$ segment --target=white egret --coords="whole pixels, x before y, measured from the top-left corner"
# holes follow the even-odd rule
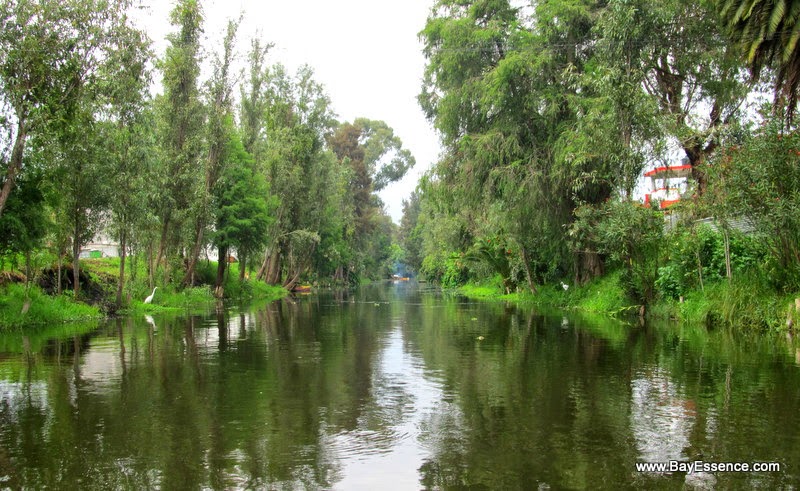
[[[158,287],[155,287],[151,295],[148,296],[144,301],[145,304],[147,304],[151,303],[154,297],[155,292]]]
[[[561,282],[561,285],[564,291],[568,290],[569,289],[569,285],[563,282]]]

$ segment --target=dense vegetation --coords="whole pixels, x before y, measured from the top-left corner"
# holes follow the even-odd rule
[[[327,95],[308,66],[290,74],[284,66],[269,63],[270,45],[253,38],[246,53],[247,68],[236,76],[237,22],[231,21],[220,46],[202,47],[203,14],[199,0],[178,0],[170,17],[174,29],[164,56],[156,60],[146,35],[127,18],[131,0],[0,0],[0,160],[5,170],[0,191],[0,259],[4,283],[23,281],[22,310],[28,311],[37,284],[50,283],[54,292],[84,299],[80,254],[86,243],[101,229],[119,242],[122,255],[112,281],[117,309],[159,286],[172,293],[206,283],[218,298],[266,284],[291,288],[301,282],[350,284],[386,276],[400,259],[419,274],[447,286],[482,283],[498,294],[524,293],[557,303],[594,302],[611,311],[660,310],[670,315],[772,327],[794,323],[797,308],[786,307],[800,291],[800,145],[794,121],[800,77],[798,5],[736,0],[592,1],[437,0],[420,35],[427,64],[418,102],[442,139],[443,154],[406,203],[399,228],[386,216],[376,192],[403,176],[415,160],[386,123],[362,118],[337,122]],[[691,168],[690,189],[680,204],[665,210],[640,205],[643,169],[682,162]],[[230,258],[236,259],[237,287],[230,283]],[[617,301],[592,297],[598,286]],[[154,75],[161,77],[159,95],[151,96]],[[219,262],[202,261],[209,251],[219,252]]]
[[[497,293],[525,292],[541,299],[561,290],[560,304],[582,303],[597,284],[618,298],[605,310],[639,310],[654,303],[671,316],[701,311],[706,319],[761,326],[786,325],[788,304],[800,291],[800,144],[792,121],[800,77],[796,4],[702,0],[548,1],[522,4],[505,0],[438,0],[421,35],[428,64],[419,101],[443,140],[444,154],[408,202],[401,230],[408,259],[421,273],[448,286],[481,283],[495,286]],[[641,175],[646,167],[682,164],[691,166],[689,198],[665,211],[640,205]],[[770,82],[774,82],[772,105],[767,102]]]
[[[329,98],[308,66],[290,74],[284,66],[269,63],[270,45],[254,38],[246,55],[246,69],[236,73],[238,23],[231,20],[220,46],[202,46],[203,12],[199,0],[178,0],[169,18],[173,26],[164,56],[156,59],[150,49],[150,39],[128,18],[131,0],[1,0],[0,11],[0,163],[4,169],[0,199],[0,269],[7,270],[2,283],[23,282],[24,311],[42,298],[36,289],[54,275],[52,292],[86,300],[93,294],[84,291],[81,252],[99,231],[118,241],[121,258],[113,278],[116,308],[128,306],[157,286],[171,292],[208,283],[217,297],[227,296],[228,258],[236,258],[240,285],[262,283],[290,289],[302,281],[350,283],[387,276],[398,253],[392,246],[395,228],[375,192],[403,176],[415,160],[386,123],[372,120],[337,121]],[[216,274],[199,271],[209,251],[219,251]]]

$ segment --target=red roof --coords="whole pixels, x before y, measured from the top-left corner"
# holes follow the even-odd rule
[[[644,176],[647,177],[687,177],[691,171],[692,165],[681,165],[679,166],[667,166],[659,167],[645,173]]]

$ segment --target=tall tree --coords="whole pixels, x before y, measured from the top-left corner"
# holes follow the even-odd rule
[[[111,190],[108,178],[109,170],[105,158],[105,143],[101,137],[101,124],[95,118],[95,107],[89,99],[84,104],[71,114],[69,119],[62,121],[55,132],[52,143],[54,150],[54,160],[58,166],[57,178],[61,183],[63,211],[61,215],[70,230],[72,238],[72,268],[73,288],[76,299],[80,294],[80,254],[83,247],[99,229],[101,223],[107,221],[103,211],[107,209]]]
[[[706,181],[702,165],[719,145],[721,135],[726,127],[736,122],[741,115],[741,108],[751,87],[744,75],[740,58],[721,31],[714,3],[710,0],[699,1],[673,0],[652,4],[637,0],[621,0],[609,4],[602,14],[603,36],[609,43],[620,43],[634,46],[634,59],[618,58],[605,60],[617,66],[626,64],[641,75],[640,81],[647,95],[657,102],[657,114],[666,134],[685,155],[701,194],[705,189]],[[634,18],[636,26],[631,25]]]
[[[188,260],[187,270],[183,281],[184,285],[192,285],[194,281],[195,268],[203,241],[204,232],[212,219],[210,204],[212,193],[218,180],[225,170],[225,147],[231,139],[233,112],[232,94],[233,86],[230,74],[234,53],[234,44],[238,23],[229,20],[223,44],[223,54],[215,57],[212,77],[209,83],[208,126],[206,139],[208,148],[204,169],[204,184],[199,191],[199,199],[196,198],[193,208],[194,220],[193,243]]]
[[[421,191],[418,189],[411,194],[408,200],[403,200],[402,204],[403,210],[400,226],[399,235],[399,239],[405,251],[406,264],[415,273],[419,272],[421,267],[423,258],[422,253],[422,232],[419,225],[421,210],[421,199],[420,195]]]
[[[574,204],[578,199],[602,200],[610,194],[609,186],[601,179],[591,179],[591,166],[575,166],[561,158],[558,151],[564,130],[574,125],[577,117],[575,98],[579,93],[571,75],[581,73],[592,48],[591,31],[596,5],[591,2],[578,2],[567,5],[557,2],[539,2],[530,21],[506,1],[460,2],[446,0],[437,2],[422,34],[428,61],[419,102],[441,134],[446,153],[436,168],[436,176],[452,195],[452,206],[467,211],[466,221],[474,234],[485,235],[505,234],[516,243],[530,286],[555,274],[563,274],[572,267],[561,239],[565,224],[569,222]],[[597,255],[588,255],[576,264],[576,275],[584,269],[595,275],[600,266]]]
[[[201,6],[198,0],[180,0],[169,15],[172,23],[179,31],[166,37],[170,44],[167,48],[164,59],[158,64],[163,76],[164,95],[160,100],[159,108],[161,113],[161,143],[164,162],[160,178],[163,188],[157,213],[161,221],[161,236],[156,261],[157,266],[166,253],[169,245],[180,231],[192,202],[192,196],[201,181],[202,172],[197,171],[203,168],[200,160],[204,119],[203,109],[200,99],[198,82],[200,70],[201,54],[200,42],[203,18]]]
[[[257,166],[263,165],[266,140],[266,122],[269,100],[267,96],[267,86],[269,82],[269,71],[266,65],[266,58],[271,44],[264,45],[257,37],[251,41],[251,48],[248,54],[249,64],[245,75],[244,71],[242,77],[246,82],[240,86],[240,116],[243,144],[245,149],[253,158]]]
[[[389,184],[402,178],[415,163],[414,158],[408,150],[402,147],[402,141],[385,122],[358,118],[352,123],[347,122],[340,124],[328,138],[328,144],[342,165],[349,169],[349,179],[348,188],[352,206],[352,219],[353,229],[341,231],[350,239],[358,264],[347,265],[353,272],[362,273],[367,265],[367,259],[373,256],[370,246],[377,242],[371,240],[373,232],[384,230],[382,204],[375,193]],[[372,269],[376,269],[374,263]]]
[[[219,253],[217,275],[215,285],[215,295],[221,298],[224,294],[223,285],[230,250],[235,249],[240,259],[240,268],[245,268],[245,263],[241,260],[266,245],[268,231],[273,220],[271,213],[276,205],[276,199],[270,195],[268,185],[263,175],[257,171],[252,158],[245,150],[241,141],[234,132],[229,131],[230,138],[220,156],[225,163],[213,190],[216,197],[214,210],[215,224],[213,235],[213,242]]]
[[[28,137],[34,132],[41,130],[51,122],[59,122],[84,96],[82,88],[98,82],[98,68],[118,46],[113,41],[118,31],[128,31],[128,20],[125,13],[131,2],[127,0],[7,0],[0,3],[0,104],[3,115],[0,124],[11,136],[8,147],[1,150],[8,155],[5,174],[0,192],[0,216],[14,187],[17,177],[23,168],[23,158]]]
[[[302,66],[292,78],[280,64],[270,68],[267,92],[269,107],[265,127],[267,139],[265,170],[272,193],[280,198],[276,214],[276,224],[272,231],[272,239],[265,253],[258,277],[270,283],[292,287],[311,263],[313,253],[320,240],[318,232],[333,186],[328,185],[331,174],[331,156],[324,149],[325,136],[329,133],[334,122],[329,99],[321,85],[314,80],[312,69]]]
[[[105,224],[111,228],[119,241],[120,261],[116,301],[118,308],[122,307],[126,278],[126,257],[137,225],[141,225],[149,203],[148,194],[153,164],[151,155],[155,153],[152,114],[147,105],[148,101],[147,89],[150,82],[150,72],[147,65],[150,57],[149,40],[142,33],[132,29],[116,31],[118,48],[105,65],[109,82],[108,92],[103,98],[99,110],[104,123],[98,128],[105,148],[108,167],[106,176],[114,192],[109,193],[110,222]]]

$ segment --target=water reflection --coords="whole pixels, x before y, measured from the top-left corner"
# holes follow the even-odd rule
[[[800,371],[794,360],[799,348],[795,339],[734,336],[730,333],[671,326],[638,326],[561,314],[547,315],[503,304],[471,302],[404,284],[286,300],[250,309],[218,309],[201,316],[139,316],[53,333],[0,335],[0,487],[114,488],[443,489],[466,487],[496,489],[623,487],[788,487],[800,485],[800,476],[792,464],[800,460]],[[635,474],[634,462],[671,460],[780,461],[784,472],[689,478],[682,474]]]

